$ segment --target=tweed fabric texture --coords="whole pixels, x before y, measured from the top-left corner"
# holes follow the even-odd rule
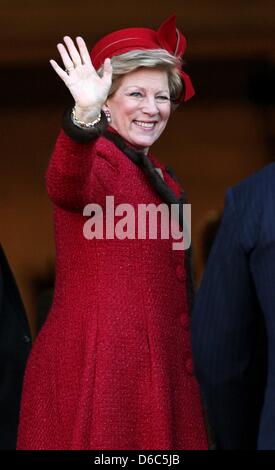
[[[124,203],[131,204],[137,213],[137,205],[162,202],[141,169],[103,135],[86,143],[76,142],[61,130],[46,175],[47,191],[54,205],[56,252],[56,279],[54,301],[47,320],[36,340],[29,359],[24,384],[17,449],[207,449],[207,443],[198,385],[193,373],[190,337],[186,274],[184,267],[184,251],[172,251],[172,239],[100,239],[86,240],[83,235],[83,225],[87,218],[83,214],[83,206],[93,202],[105,206],[105,195],[114,195],[116,205]],[[162,170],[165,181],[178,197],[182,194],[180,187],[153,155],[149,156],[154,165]]]

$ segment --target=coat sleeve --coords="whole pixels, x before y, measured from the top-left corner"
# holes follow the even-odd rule
[[[192,320],[192,341],[195,369],[210,420],[214,430],[218,448],[225,449],[235,449],[256,448],[256,442],[259,418],[260,399],[255,370],[256,366],[255,343],[258,330],[259,312],[257,305],[257,300],[249,267],[249,255],[243,247],[239,237],[239,227],[241,220],[238,216],[235,207],[232,188],[227,193],[224,213],[221,225],[210,255],[196,300]]]
[[[91,171],[96,154],[95,150],[95,146],[97,139],[102,133],[106,125],[106,119],[104,115],[99,126],[93,128],[89,131],[80,129],[73,125],[70,118],[70,111],[67,109],[63,119],[63,127],[57,139],[49,164],[46,174],[46,186],[49,197],[56,205],[65,209],[78,211],[82,211],[85,204],[85,192],[87,193],[88,182],[91,177]],[[93,202],[93,195],[92,193],[95,188],[89,185],[89,202]]]

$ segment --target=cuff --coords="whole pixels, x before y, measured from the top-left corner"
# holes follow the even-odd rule
[[[103,134],[106,128],[107,130],[108,122],[105,113],[101,110],[101,118],[99,122],[89,129],[82,129],[74,124],[71,117],[72,109],[68,108],[64,113],[62,121],[62,127],[67,136],[80,143],[87,143]]]

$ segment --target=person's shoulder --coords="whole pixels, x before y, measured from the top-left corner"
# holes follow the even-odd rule
[[[108,149],[114,147],[116,147],[114,143],[104,135],[104,133],[97,138],[96,143],[96,148],[100,148],[102,149],[106,148]]]
[[[105,153],[109,154],[110,152],[113,153],[121,153],[122,151],[115,143],[114,141],[110,139],[103,133],[103,134],[98,137],[95,143],[95,150],[99,152],[100,153]]]
[[[122,150],[117,147],[114,142],[105,137],[103,133],[96,141],[93,150],[98,157],[102,157],[103,159],[108,161],[113,167],[117,167],[118,166],[123,154]]]
[[[271,209],[275,206],[275,163],[271,163],[242,180],[229,190],[228,197],[228,206],[233,212],[236,218],[238,225],[238,232],[242,245],[247,252],[251,251],[258,243],[262,226],[263,214],[269,214]]]
[[[242,196],[244,198],[246,195],[250,198],[260,198],[267,195],[270,191],[275,194],[275,163],[273,162],[261,169],[250,175],[236,184],[232,189],[233,194],[238,197],[238,198]]]
[[[273,162],[264,167],[245,178],[238,183],[236,185],[234,188],[241,188],[250,187],[248,186],[254,187],[264,185],[268,183],[270,181],[274,183],[275,179],[275,163]]]

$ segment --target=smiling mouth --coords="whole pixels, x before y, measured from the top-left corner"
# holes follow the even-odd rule
[[[146,130],[150,130],[154,129],[157,123],[156,121],[147,122],[134,120],[134,124],[138,126],[140,128]]]

